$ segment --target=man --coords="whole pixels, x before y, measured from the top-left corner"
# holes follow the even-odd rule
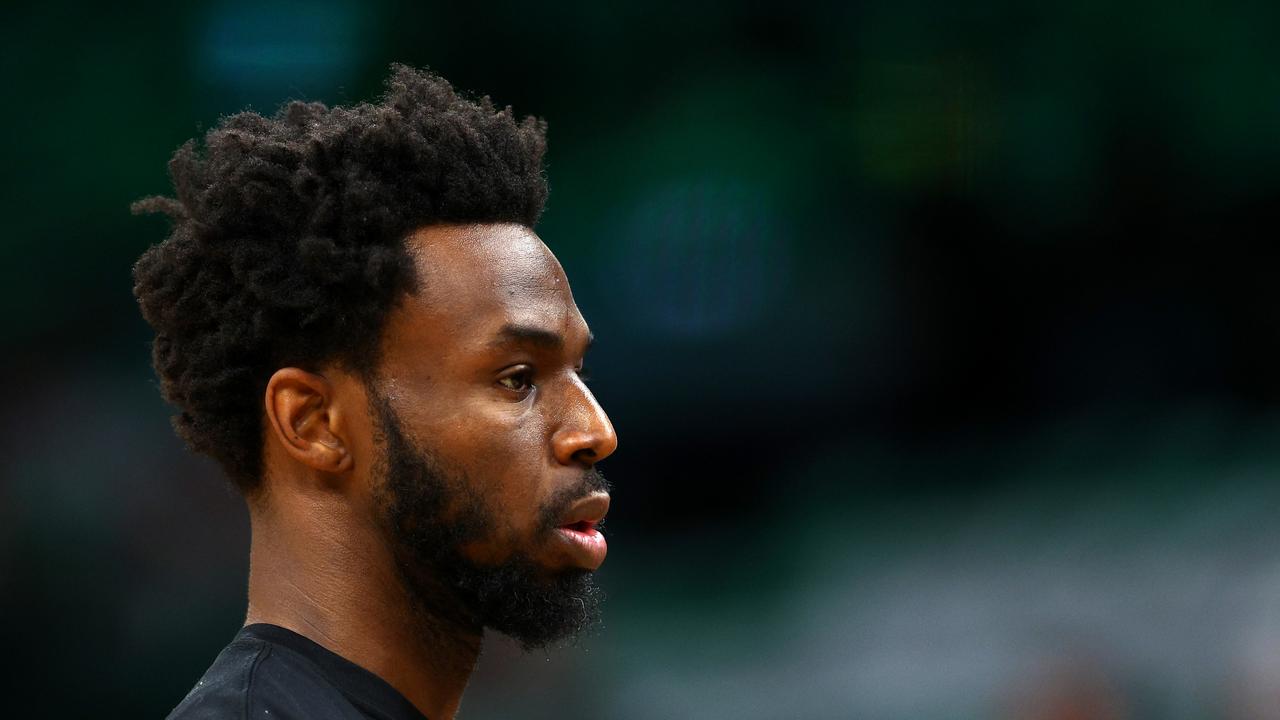
[[[170,718],[451,718],[456,712],[487,626],[536,648],[568,637],[595,621],[599,594],[590,577],[607,551],[598,527],[609,506],[608,486],[593,466],[616,449],[614,429],[582,379],[582,362],[592,339],[557,260],[532,230],[545,204],[545,123],[459,97],[444,79],[395,65],[381,103],[329,108],[319,103],[289,103],[270,119],[248,112],[225,118],[198,145],[188,142],[169,163],[177,197],[143,199],[134,210],[164,212],[174,221],[171,235],[137,262],[135,294],[156,335],[153,357],[164,395],[178,409],[174,426],[192,447],[217,459],[246,496],[252,527],[248,609],[244,627]]]

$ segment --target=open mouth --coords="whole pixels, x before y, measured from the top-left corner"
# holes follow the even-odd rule
[[[607,493],[600,492],[587,495],[575,502],[558,518],[561,522],[559,529],[572,531],[580,533],[591,534],[598,530],[609,509],[610,499]]]
[[[583,533],[589,533],[593,531],[597,528],[597,524],[595,521],[583,520],[562,526],[565,529]]]
[[[564,551],[570,563],[586,570],[594,570],[600,567],[607,552],[607,541],[600,529],[609,507],[609,496],[605,493],[595,493],[577,501],[560,519],[563,523],[558,526],[555,535],[563,542],[560,546]]]

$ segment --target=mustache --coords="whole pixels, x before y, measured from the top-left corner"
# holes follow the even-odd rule
[[[540,523],[543,530],[550,531],[557,527],[560,518],[567,512],[573,503],[590,494],[597,492],[609,492],[613,489],[611,484],[600,471],[593,467],[585,471],[575,483],[559,490],[544,504],[540,511]]]

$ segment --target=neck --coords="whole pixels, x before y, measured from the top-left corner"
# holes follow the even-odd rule
[[[252,532],[247,623],[269,623],[295,631],[384,679],[431,720],[453,719],[480,652],[482,635],[479,629],[461,628],[433,617],[416,606],[403,585],[385,541],[370,527],[353,527],[320,507],[299,508],[314,521],[309,523],[290,522],[278,516],[288,509],[259,507],[251,509]]]

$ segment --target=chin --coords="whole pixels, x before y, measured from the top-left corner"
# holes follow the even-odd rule
[[[553,570],[525,561],[515,561],[484,572],[471,589],[481,622],[484,626],[513,638],[527,650],[571,642],[597,627],[600,619],[600,609],[604,596],[590,571],[578,568]]]

